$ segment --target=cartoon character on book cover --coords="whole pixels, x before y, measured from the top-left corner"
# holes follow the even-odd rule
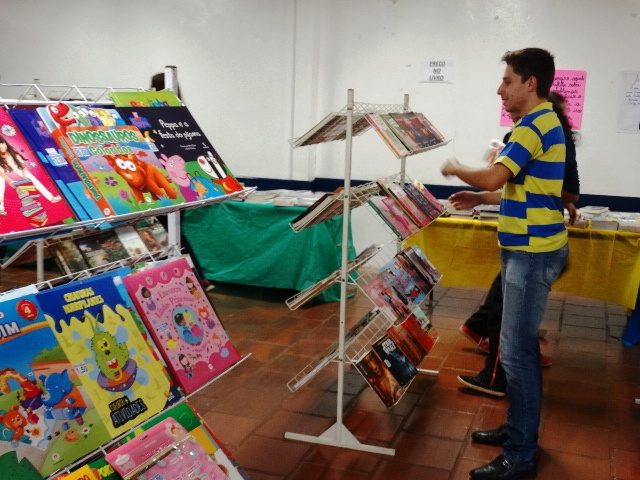
[[[121,117],[113,109],[89,109],[93,114],[92,121],[79,121],[85,117],[70,114],[68,104],[60,103],[54,106],[40,107],[38,111],[48,127],[54,134],[69,160],[80,176],[87,176],[114,214],[123,214],[184,203],[184,197],[180,194],[179,189],[136,127],[122,124]],[[110,116],[109,111],[115,112]]]
[[[241,191],[243,188],[233,175],[186,107],[117,107],[118,112],[129,124],[137,126],[143,134],[146,140],[158,150],[158,155],[171,178],[178,184],[185,199],[190,202],[219,196]]]
[[[41,477],[50,475],[94,450],[111,439],[94,406],[79,380],[78,374],[59,345],[45,318],[33,292],[29,292],[27,287],[22,295],[0,302],[0,415],[0,456],[5,458],[0,462],[7,467],[6,471],[13,471],[18,465],[8,465],[9,458],[6,454],[16,452],[19,458],[26,458],[39,472]]]
[[[187,394],[193,391],[221,373],[240,359],[240,355],[231,342],[197,277],[186,258],[181,257],[162,264],[125,276],[124,282],[130,295],[179,384]]]
[[[12,119],[4,109],[0,109],[0,233],[7,233],[28,230],[73,220],[73,212],[48,174]]]
[[[130,307],[130,299],[124,298],[118,285],[122,282],[121,272],[114,271],[39,292],[37,298],[46,318],[63,350],[72,363],[83,385],[96,407],[110,434],[115,437],[164,409],[170,395],[170,383],[136,324],[135,313]]]

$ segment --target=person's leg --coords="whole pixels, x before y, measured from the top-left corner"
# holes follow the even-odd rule
[[[542,381],[538,335],[538,331],[545,309],[550,288],[564,267],[568,253],[568,245],[556,251],[545,253],[531,253],[502,250],[501,255],[504,304],[500,342],[501,347],[500,360],[506,374],[510,398],[510,406],[507,413],[507,440],[502,447],[504,456],[509,462],[520,463],[532,461],[536,452],[542,394]]]
[[[481,337],[489,337],[488,323],[488,317],[494,311],[496,302],[500,304],[501,309],[502,297],[501,275],[499,273],[494,280],[481,306],[465,321],[464,325],[474,333]]]

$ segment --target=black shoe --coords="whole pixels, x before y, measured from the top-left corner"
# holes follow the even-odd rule
[[[457,377],[458,381],[467,387],[480,392],[490,395],[500,397],[505,397],[506,387],[493,386],[484,380],[480,375],[476,376],[461,376],[463,375]]]
[[[471,479],[478,480],[509,480],[528,479],[536,477],[537,473],[537,467],[535,459],[526,462],[518,463],[509,462],[502,454],[485,466],[474,469],[469,472]]]
[[[500,446],[505,443],[508,438],[507,430],[507,426],[508,425],[504,424],[493,430],[479,430],[472,433],[471,436],[473,442],[483,444],[485,445]]]

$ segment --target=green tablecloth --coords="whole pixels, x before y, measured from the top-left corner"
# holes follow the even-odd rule
[[[323,279],[341,266],[342,226],[342,215],[297,233],[288,224],[306,208],[300,207],[277,207],[270,204],[262,204],[227,201],[221,203],[185,211],[182,220],[182,232],[188,241],[201,266],[203,275],[210,280],[265,287],[303,290]],[[336,284],[317,297],[325,301],[338,301],[340,297],[340,285]],[[356,257],[349,231],[349,259]]]

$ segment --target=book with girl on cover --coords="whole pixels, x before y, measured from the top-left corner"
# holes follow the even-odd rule
[[[40,291],[36,298],[41,309],[60,346],[73,365],[82,385],[95,407],[112,438],[122,434],[163,410],[172,397],[170,381],[138,326],[137,312],[130,307],[131,302],[122,286],[122,277],[131,271],[128,267]]]
[[[51,178],[41,164],[40,160],[5,109],[0,109],[0,234],[24,231],[64,223],[74,222],[74,213]]]
[[[187,395],[222,373],[240,360],[241,356],[231,341],[203,288],[198,277],[186,257],[179,257],[128,275],[124,279],[124,283],[135,305],[174,377]]]

